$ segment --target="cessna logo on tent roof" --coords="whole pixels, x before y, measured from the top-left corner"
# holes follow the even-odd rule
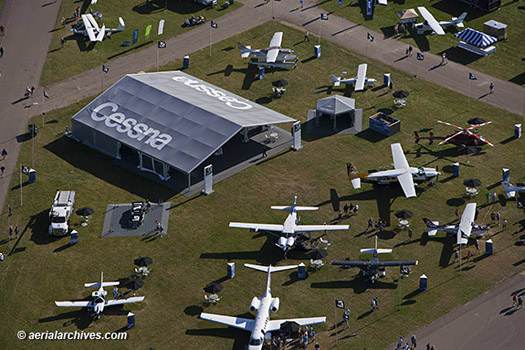
[[[117,112],[118,108],[118,105],[112,102],[106,102],[94,108],[91,117],[94,121],[99,122],[103,121],[106,126],[110,128],[116,128],[116,131],[120,133],[126,133],[128,137],[141,141],[145,139],[144,143],[156,149],[160,150],[172,140],[172,136],[165,134],[161,134],[159,130],[154,129],[143,123],[139,123],[136,119],[130,118],[126,118],[123,113]],[[107,114],[100,112],[106,108],[110,108],[113,113]]]
[[[250,104],[240,101],[234,97],[228,96],[224,93],[204,84],[199,84],[199,81],[195,80],[182,76],[177,76],[172,78],[174,81],[181,82],[190,87],[198,91],[203,92],[212,97],[214,97],[223,102],[228,106],[235,109],[247,110],[253,108]]]

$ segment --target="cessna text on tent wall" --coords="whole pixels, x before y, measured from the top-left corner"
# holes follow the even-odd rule
[[[235,109],[247,110],[253,108],[250,104],[240,101],[234,97],[228,96],[224,93],[220,91],[216,90],[209,86],[203,84],[199,84],[199,81],[191,79],[181,76],[177,76],[172,78],[174,81],[181,82],[197,91],[204,92],[209,96],[214,97],[223,102],[228,106]]]
[[[154,148],[160,150],[172,140],[172,136],[165,134],[161,134],[159,130],[154,129],[143,123],[138,123],[137,119],[130,118],[126,118],[123,113],[117,112],[118,108],[118,105],[112,102],[105,102],[95,108],[91,114],[92,119],[97,122],[103,121],[106,126],[110,128],[115,128],[120,133],[126,133],[128,137],[141,141],[148,136],[150,136],[143,142]],[[99,112],[105,108],[110,108],[113,113],[106,115]]]

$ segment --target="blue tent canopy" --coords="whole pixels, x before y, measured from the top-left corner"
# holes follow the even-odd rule
[[[496,38],[487,34],[474,30],[470,28],[467,28],[462,31],[458,33],[454,34],[454,36],[461,40],[463,40],[472,45],[479,47],[484,48],[498,41]]]

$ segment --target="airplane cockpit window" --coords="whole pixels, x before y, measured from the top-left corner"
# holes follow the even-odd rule
[[[424,169],[423,167],[419,167],[418,170],[418,175],[424,175],[425,173]]]
[[[259,338],[257,339],[251,338],[253,339],[250,339],[249,345],[261,345],[263,342],[263,338]]]

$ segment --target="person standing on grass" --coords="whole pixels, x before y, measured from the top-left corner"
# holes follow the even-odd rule
[[[19,230],[20,232],[19,228],[18,223],[15,227],[15,231],[14,229],[16,238],[17,240],[19,236]]]
[[[368,223],[368,225],[366,231],[368,231],[368,229],[372,228],[373,230],[373,218],[369,218]]]
[[[308,42],[310,41],[309,38],[309,33],[307,30],[304,35],[304,42]]]
[[[414,349],[416,348],[417,344],[416,340],[416,336],[414,333],[411,337],[411,348]]]
[[[508,222],[505,218],[503,221],[502,229],[505,230],[507,229]]]
[[[459,208],[456,208],[455,213],[456,219],[459,219],[460,213]]]
[[[479,241],[477,238],[475,241],[475,245],[478,255],[480,252],[480,246]]]
[[[1,177],[4,178],[5,176],[5,171],[6,169],[4,165],[1,165],[0,167]]]
[[[413,233],[413,231],[410,227],[408,230],[408,235],[409,241],[411,241]]]
[[[454,258],[453,262],[456,262],[459,258],[459,252],[457,248],[455,248],[454,251]]]

